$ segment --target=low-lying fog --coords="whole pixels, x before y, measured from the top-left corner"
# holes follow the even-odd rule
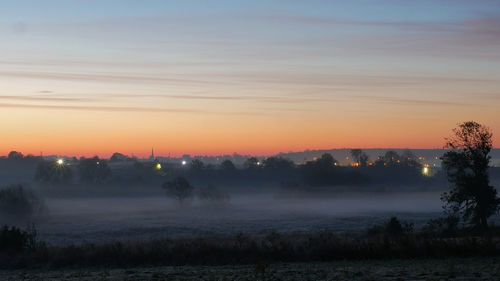
[[[38,231],[41,239],[54,244],[60,244],[117,240],[139,240],[164,237],[184,237],[242,233],[253,234],[267,233],[272,230],[280,232],[311,231],[326,229],[340,231],[366,228],[374,224],[381,223],[394,215],[401,219],[412,221],[417,227],[431,218],[439,216],[442,210],[439,191],[406,193],[357,193],[332,195],[325,198],[294,199],[285,199],[272,193],[260,194],[231,194],[230,203],[220,206],[208,205],[196,199],[184,206],[163,196],[138,197],[64,198],[45,198],[50,213],[43,219],[37,222]]]

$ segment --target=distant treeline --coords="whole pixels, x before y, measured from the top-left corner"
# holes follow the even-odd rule
[[[352,166],[343,166],[330,154],[326,153],[314,160],[299,164],[282,157],[272,157],[262,158],[250,157],[246,159],[243,165],[236,166],[231,160],[224,160],[218,165],[206,164],[199,159],[194,159],[189,162],[163,162],[156,160],[139,160],[117,152],[109,159],[102,159],[98,157],[86,158],[75,158],[47,159],[37,156],[25,156],[18,152],[13,151],[6,157],[0,158],[0,182],[5,185],[33,181],[43,185],[119,185],[123,186],[138,185],[152,185],[159,186],[167,180],[181,176],[198,186],[216,185],[221,186],[279,186],[291,190],[302,190],[317,187],[342,186],[362,189],[367,186],[377,185],[377,188],[391,189],[403,186],[422,189],[447,187],[446,175],[439,168],[427,167],[410,151],[399,153],[390,150],[375,159],[370,159],[362,150],[352,149],[351,154]],[[500,181],[500,168],[492,167],[490,171],[492,182]]]
[[[326,153],[314,160],[298,164],[288,159],[280,157],[269,157],[261,159],[254,157],[247,158],[242,166],[235,166],[231,160],[224,160],[219,165],[206,164],[198,158],[184,163],[161,162],[157,160],[141,161],[116,152],[110,159],[102,159],[98,157],[86,158],[75,158],[47,159],[35,156],[24,156],[20,153],[13,151],[8,156],[0,160],[0,169],[13,169],[17,173],[24,173],[24,179],[29,178],[41,184],[48,185],[57,185],[80,184],[92,185],[111,184],[119,185],[150,184],[162,184],[165,180],[181,176],[188,179],[191,183],[205,185],[212,184],[225,186],[234,185],[238,186],[255,185],[278,185],[288,189],[299,189],[322,186],[361,186],[373,184],[386,185],[426,186],[446,183],[446,178],[438,170],[431,167],[425,167],[409,150],[400,154],[394,151],[389,151],[375,159],[370,161],[369,157],[362,150],[354,149],[351,153],[352,166],[339,166],[339,161],[330,154]]]

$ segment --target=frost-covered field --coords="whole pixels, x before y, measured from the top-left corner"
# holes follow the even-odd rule
[[[226,266],[192,266],[114,269],[90,269],[43,271],[0,271],[0,280],[131,280],[256,280],[375,280],[500,280],[500,258],[468,258],[466,259],[419,260],[359,261],[343,261],[327,263],[308,263],[272,264],[267,266],[264,272],[256,269],[256,265]]]
[[[208,206],[195,200],[188,206],[181,207],[175,202],[169,200],[163,196],[149,197],[114,197],[92,198],[46,199],[50,212],[43,220],[37,222],[40,239],[53,244],[63,244],[87,242],[100,242],[114,240],[147,240],[153,238],[203,236],[212,235],[229,235],[241,232],[248,234],[266,233],[272,230],[280,232],[313,231],[325,229],[340,231],[362,229],[387,220],[390,216],[395,215],[402,219],[414,222],[417,226],[432,218],[441,214],[441,204],[438,193],[432,192],[420,193],[344,194],[334,197],[310,199],[284,199],[272,194],[250,195],[233,195],[230,204],[223,206]]]

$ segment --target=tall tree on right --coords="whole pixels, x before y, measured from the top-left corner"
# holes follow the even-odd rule
[[[448,180],[453,185],[450,191],[443,193],[441,198],[445,204],[444,208],[453,215],[462,217],[465,221],[478,227],[487,228],[488,226],[487,220],[500,209],[500,198],[497,197],[497,192],[495,188],[489,184],[489,165],[491,157],[489,155],[492,148],[492,134],[487,127],[473,121],[469,121],[460,124],[454,129],[451,137],[446,139],[446,144],[445,148],[451,149],[442,156],[442,161],[443,167],[447,174]]]

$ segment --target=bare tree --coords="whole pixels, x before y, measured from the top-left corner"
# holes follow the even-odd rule
[[[186,200],[193,198],[193,193],[194,187],[188,182],[186,178],[182,177],[178,177],[162,184],[162,188],[165,189],[167,196],[176,199],[182,206]]]
[[[351,149],[350,153],[353,159],[358,165],[362,167],[366,167],[369,159],[369,156],[360,149]]]

